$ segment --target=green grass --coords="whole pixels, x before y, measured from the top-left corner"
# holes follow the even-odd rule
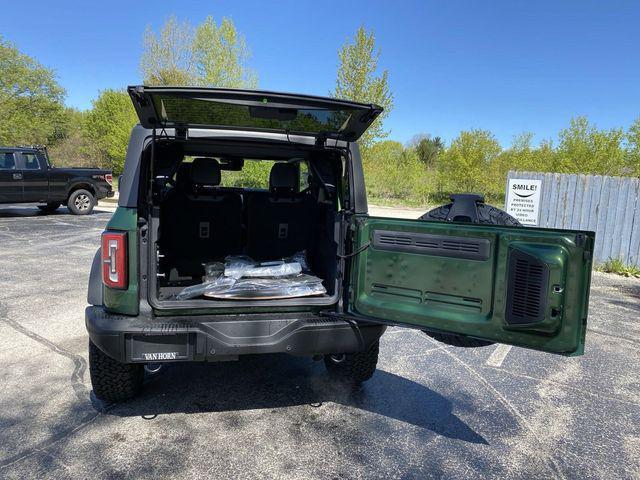
[[[379,196],[372,195],[368,195],[367,198],[368,203],[373,205],[391,207],[404,208],[402,207],[411,208],[420,208],[425,210],[426,212],[441,204],[425,204],[419,201],[410,199],[391,199]]]
[[[369,191],[367,196],[368,198],[368,203],[375,205],[401,208],[405,207],[412,208],[424,208],[425,212],[442,205],[450,203],[449,196],[441,196],[433,195],[429,197],[428,204],[418,199],[410,197],[400,198],[390,198],[380,195],[376,195],[376,191]],[[490,196],[492,197],[485,197],[485,203],[489,204],[501,209],[504,209],[504,197]]]
[[[623,276],[628,277],[640,278],[640,267],[625,264],[622,260],[610,258],[602,264],[596,267],[596,270],[608,273],[612,273]]]

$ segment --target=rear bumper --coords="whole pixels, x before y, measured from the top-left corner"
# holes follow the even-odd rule
[[[192,361],[218,361],[234,359],[239,355],[269,353],[284,353],[307,356],[335,353],[350,353],[365,350],[379,339],[386,327],[378,325],[363,325],[355,327],[341,320],[327,319],[306,313],[298,314],[270,314],[181,317],[133,317],[107,313],[101,306],[88,306],[85,312],[86,325],[91,341],[110,357],[125,363],[141,362]]]
[[[96,197],[98,200],[106,198],[113,197],[115,193],[111,186],[111,185],[105,183],[101,183],[97,185],[96,186]]]

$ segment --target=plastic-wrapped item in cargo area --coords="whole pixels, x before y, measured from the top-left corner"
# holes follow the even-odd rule
[[[220,276],[208,280],[201,284],[186,287],[175,296],[176,300],[186,300],[200,297],[206,294],[207,291],[223,290],[228,289],[234,285],[236,281],[236,279],[229,277]]]
[[[279,299],[318,295],[326,294],[326,290],[322,284],[322,280],[315,276],[302,274],[292,276],[273,278],[243,278],[239,279],[231,286],[227,288],[220,288],[217,286],[213,288],[207,288],[204,293],[204,297],[223,299]]]
[[[259,277],[263,278],[280,277],[299,274],[303,271],[299,262],[292,261],[280,260],[265,262],[257,262],[245,256],[234,256],[232,257],[227,257],[224,268],[224,276],[230,277],[238,279],[244,277]]]
[[[305,252],[298,252],[292,257],[281,260],[266,262],[257,262],[246,256],[230,256],[225,259],[225,263],[216,262],[205,264],[205,276],[202,284],[187,287],[175,296],[176,300],[185,300],[204,296],[208,298],[229,299],[279,299],[326,294],[321,278],[301,272],[308,270],[308,266]]]
[[[326,293],[321,279],[312,275],[300,274],[290,276],[271,278],[237,278],[221,276],[201,284],[187,287],[176,296],[176,300],[185,300],[204,296],[209,298],[228,299],[279,299],[318,295]]]

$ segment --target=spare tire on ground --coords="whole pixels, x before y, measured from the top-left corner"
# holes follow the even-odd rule
[[[509,226],[521,226],[520,222],[506,212],[496,207],[484,203],[484,197],[480,195],[461,194],[451,196],[452,203],[447,204],[433,209],[421,216],[420,219],[426,221],[450,221]],[[425,331],[431,338],[452,346],[471,348],[492,345],[494,342],[472,338],[461,335]]]

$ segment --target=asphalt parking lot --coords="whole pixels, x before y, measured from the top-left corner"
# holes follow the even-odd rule
[[[514,348],[491,346],[475,349],[458,349],[437,343],[419,332],[393,329],[382,337],[379,371],[361,390],[349,393],[329,382],[320,362],[284,356],[249,358],[231,363],[171,366],[148,378],[143,396],[127,403],[104,406],[92,396],[87,367],[87,337],[83,322],[89,267],[112,208],[99,207],[90,217],[74,217],[64,209],[44,217],[33,205],[0,206],[0,416],[0,478],[308,478],[331,479],[380,478],[640,478],[640,281],[604,274],[594,273],[586,353],[583,357],[566,358]]]

